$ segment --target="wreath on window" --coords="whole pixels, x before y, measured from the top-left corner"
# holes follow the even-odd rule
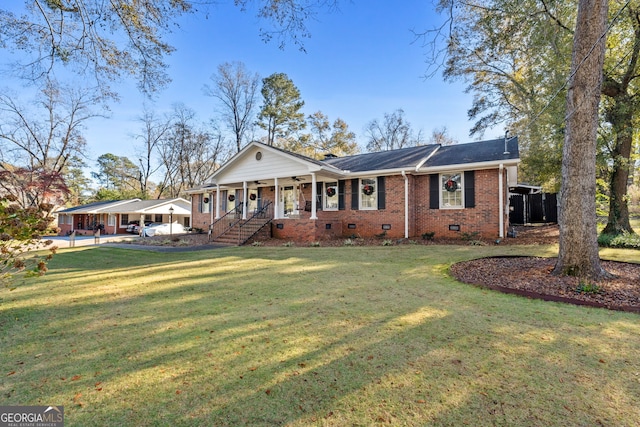
[[[252,201],[256,200],[256,196],[257,197],[255,193],[253,193],[249,195],[249,199]]]
[[[207,204],[209,203],[209,199],[208,197],[204,197],[203,199],[203,203]]]
[[[458,188],[458,184],[454,181],[451,179],[450,179],[445,182],[445,189],[449,192],[455,192]]]
[[[368,196],[374,193],[374,187],[371,185],[365,185],[362,190],[364,194]]]
[[[232,194],[228,196],[228,200],[231,202],[233,202],[235,199],[235,195]]]
[[[329,187],[326,189],[326,193],[328,197],[331,197],[335,196],[336,192],[336,191],[335,187]]]

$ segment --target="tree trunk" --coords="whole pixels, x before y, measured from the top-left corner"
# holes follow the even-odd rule
[[[560,243],[558,260],[554,270],[554,274],[577,276],[585,280],[598,280],[607,274],[600,265],[597,240],[595,199],[596,191],[596,149],[599,107],[605,46],[605,35],[608,7],[608,0],[579,0],[570,78],[567,96],[567,112],[565,140],[563,148],[562,177],[559,224],[560,228]]]
[[[629,218],[629,212],[627,200],[627,187],[630,167],[633,132],[631,125],[634,120],[631,105],[634,101],[625,96],[614,97],[615,111],[609,113],[609,119],[615,131],[616,139],[614,148],[612,152],[613,165],[610,180],[610,197],[608,221],[603,233],[616,235],[626,232],[633,233]]]

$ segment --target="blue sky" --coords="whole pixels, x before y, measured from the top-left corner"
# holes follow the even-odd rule
[[[434,129],[446,126],[450,136],[461,142],[471,141],[468,133],[471,126],[466,113],[471,104],[471,95],[465,94],[463,82],[444,83],[440,74],[426,80],[425,48],[418,42],[414,43],[412,30],[421,31],[431,27],[442,19],[436,15],[432,1],[418,0],[387,1],[383,0],[342,1],[338,10],[331,13],[324,11],[307,23],[312,36],[305,40],[306,53],[301,52],[290,42],[283,51],[276,42],[265,43],[261,40],[259,28],[266,25],[250,13],[243,13],[228,0],[209,7],[206,18],[201,14],[188,15],[180,20],[181,27],[169,36],[168,42],[177,49],[167,60],[173,82],[156,97],[151,108],[160,113],[169,112],[175,103],[182,103],[196,112],[200,121],[205,122],[214,116],[214,99],[203,94],[203,85],[211,83],[210,77],[221,62],[242,61],[248,70],[264,77],[276,72],[285,72],[300,90],[306,115],[320,110],[332,121],[339,117],[345,121],[362,147],[366,144],[364,129],[367,123],[401,107],[414,130],[422,130],[425,137],[429,137]],[[86,135],[89,148],[89,163],[100,155],[109,152],[124,156],[134,156],[136,141],[133,136],[140,131],[141,124],[135,120],[142,112],[144,97],[137,92],[134,81],[126,81],[114,87],[121,94],[121,102],[112,106],[110,119],[97,118],[87,124]],[[486,133],[485,138],[499,137],[501,130],[494,134]],[[3,53],[0,49],[0,62],[4,62]]]

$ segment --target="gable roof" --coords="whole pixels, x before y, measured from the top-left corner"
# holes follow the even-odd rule
[[[505,142],[505,138],[444,146],[435,144],[343,157],[326,159],[325,162],[341,169],[346,173],[354,174],[411,171],[427,173],[431,171],[456,168],[473,168],[496,167],[500,164],[516,165],[519,161],[518,137],[513,137]]]
[[[329,158],[323,161],[344,171],[355,172],[387,170],[392,169],[412,169],[422,162],[426,160],[436,152],[441,147],[435,144],[421,146],[385,151],[362,154],[344,157],[337,157]]]
[[[461,144],[443,146],[425,163],[424,168],[457,165],[491,163],[500,162],[511,163],[519,161],[519,150],[517,137],[512,137],[505,142],[505,138]]]
[[[276,178],[293,179],[297,176],[313,173],[323,178],[342,179],[370,175],[390,175],[404,173],[432,173],[448,170],[463,170],[496,168],[501,165],[505,167],[515,167],[520,162],[517,136],[505,141],[505,138],[445,146],[435,144],[341,157],[330,157],[323,160],[319,160],[254,141],[246,146],[213,174],[210,182],[186,191],[193,194],[212,189],[217,185],[240,185],[244,182],[256,183]]]
[[[190,210],[191,202],[183,198],[174,198],[172,199],[158,199],[150,200],[132,199],[116,201],[96,202],[88,204],[57,211],[58,214],[93,214],[110,213],[114,214],[119,213],[163,213],[165,206],[168,214],[169,205],[174,208],[174,214],[189,214]]]
[[[141,200],[136,198],[136,199],[119,200],[101,201],[91,203],[77,206],[57,211],[56,213],[97,213],[102,211],[102,210]]]

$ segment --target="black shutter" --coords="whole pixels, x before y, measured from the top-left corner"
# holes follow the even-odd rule
[[[338,204],[339,210],[345,210],[345,181],[343,180],[339,180],[338,183]]]
[[[321,182],[317,182],[316,185],[316,211],[318,210],[322,210],[323,190],[323,183]]]
[[[471,208],[475,207],[475,176],[474,171],[464,171],[464,190],[465,204],[465,208]]]
[[[385,192],[385,177],[381,176],[377,178],[378,202],[378,209],[383,211],[386,207]]]
[[[429,184],[429,192],[430,196],[429,207],[431,209],[439,209],[439,186],[440,188],[439,179],[439,174],[431,174]]]
[[[359,179],[355,178],[351,180],[351,188],[352,192],[351,207],[352,210],[358,210],[359,206]]]

